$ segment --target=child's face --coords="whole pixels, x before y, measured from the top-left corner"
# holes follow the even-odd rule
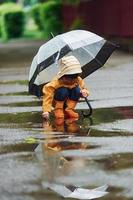
[[[62,77],[61,79],[64,83],[70,85],[68,84],[73,84],[74,83],[76,78],[64,77],[66,76]]]
[[[73,84],[77,78],[78,76],[78,74],[73,74],[75,75],[65,75],[60,79],[66,84]]]

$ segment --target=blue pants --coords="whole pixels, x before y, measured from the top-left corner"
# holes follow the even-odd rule
[[[64,87],[58,88],[55,92],[54,99],[58,101],[63,101],[67,99],[67,98],[71,99],[69,100],[78,101],[80,97],[80,89],[78,86],[73,88],[72,89]]]

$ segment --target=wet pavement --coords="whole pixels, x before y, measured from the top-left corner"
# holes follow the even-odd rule
[[[89,99],[93,109],[93,114],[91,118],[83,116],[82,110],[87,111],[87,106],[85,102],[80,102],[77,106],[77,110],[80,114],[81,118],[77,121],[66,120],[61,122],[54,120],[52,116],[50,122],[43,121],[41,117],[41,101],[35,97],[28,94],[27,89],[29,66],[33,56],[37,49],[40,43],[35,43],[26,49],[26,43],[18,45],[11,45],[8,50],[9,56],[4,57],[7,50],[6,46],[0,46],[0,50],[4,49],[0,54],[2,58],[0,66],[0,181],[0,200],[35,200],[52,199],[50,200],[62,199],[62,197],[53,191],[47,188],[47,183],[54,183],[58,185],[71,185],[86,188],[93,188],[108,184],[108,194],[100,199],[106,200],[131,200],[133,196],[133,118],[133,70],[132,65],[133,59],[132,55],[119,52],[114,53],[104,67],[91,75],[85,80],[87,85],[90,90],[90,95]],[[15,55],[18,51],[18,58],[15,60]],[[11,60],[9,63],[9,57]]]

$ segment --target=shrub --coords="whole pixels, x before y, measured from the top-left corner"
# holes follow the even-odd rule
[[[21,8],[17,5],[12,3],[8,3],[6,4],[2,4],[4,5],[0,6],[0,24],[1,36],[3,40],[7,40],[11,38],[16,38],[21,36],[23,32],[24,28],[24,13]]]
[[[31,12],[31,16],[33,19],[39,30],[43,30],[43,26],[41,22],[40,16],[40,12],[41,4],[37,4],[33,6],[32,5]]]
[[[58,34],[62,32],[63,28],[61,12],[61,3],[54,1],[48,1],[50,2],[43,3],[40,9],[40,16],[41,22],[43,26],[44,31],[44,35],[46,38],[50,38],[51,35],[49,34],[52,33],[56,36]]]
[[[16,0],[0,0],[0,4],[6,3],[9,2],[14,2],[15,4]]]

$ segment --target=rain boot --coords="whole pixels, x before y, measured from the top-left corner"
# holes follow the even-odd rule
[[[64,114],[63,109],[64,105],[64,101],[55,101],[55,105],[54,114],[55,118],[60,118],[64,119]]]
[[[64,132],[64,118],[55,118],[54,122],[55,130],[56,131],[60,132]]]
[[[68,99],[66,103],[66,105],[65,114],[66,118],[74,118],[78,119],[79,117],[78,113],[74,112],[74,109],[77,103],[77,101],[72,100]]]
[[[68,118],[70,119],[66,119],[65,122],[65,123],[67,127],[67,131],[69,134],[73,134],[76,133],[77,134],[78,133],[80,128],[79,127],[79,126],[76,122],[75,118]]]

